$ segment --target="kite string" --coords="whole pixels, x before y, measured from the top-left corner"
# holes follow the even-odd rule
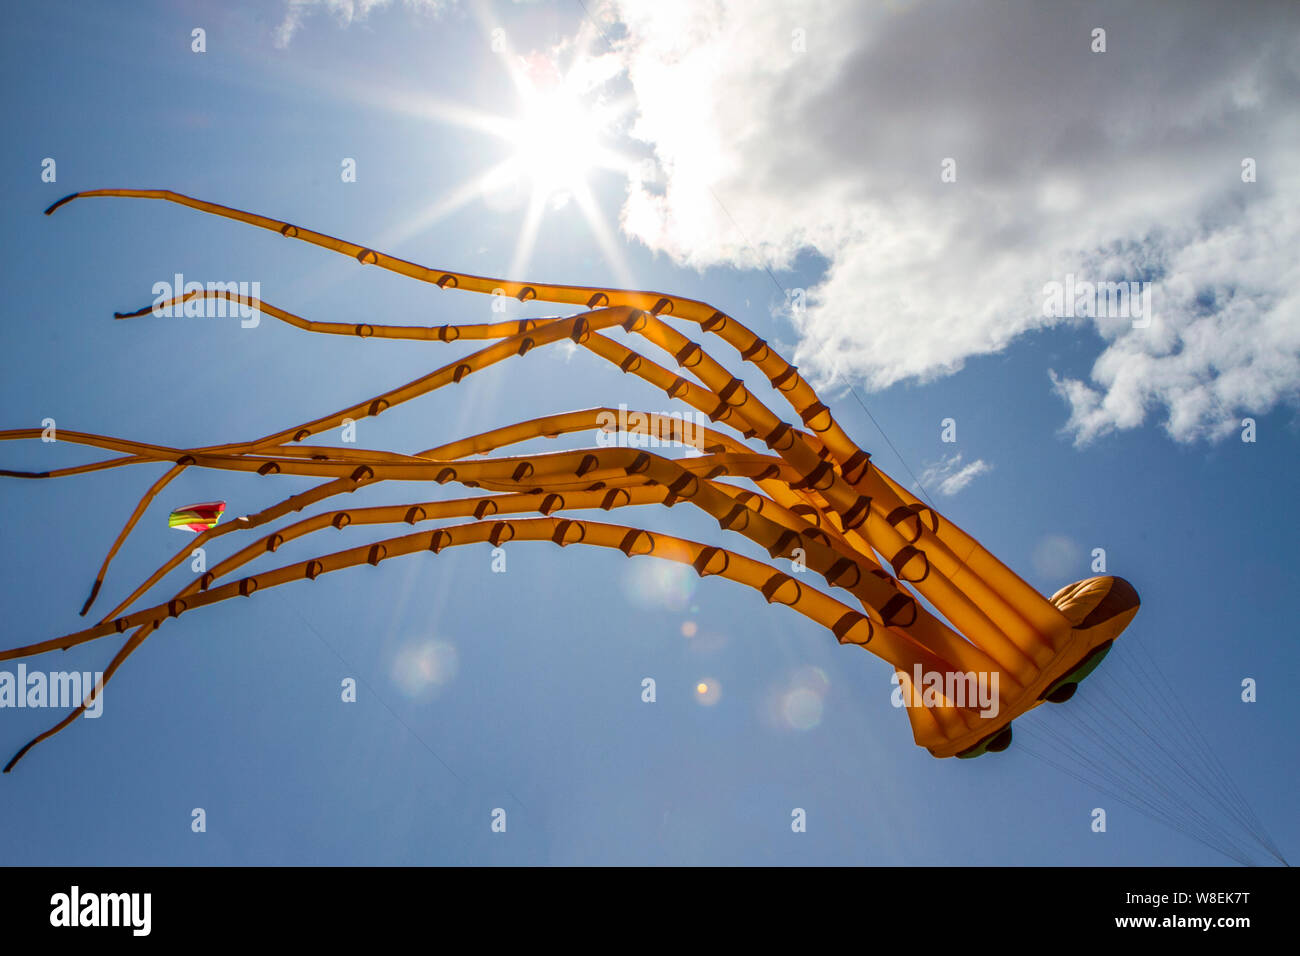
[[[1116,654],[1107,669],[1097,674],[1057,717],[1051,709],[1038,721],[1023,724],[1032,738],[1051,738],[1054,751],[1069,752],[1077,765],[1094,776],[1090,783],[1138,808],[1143,812],[1235,860],[1252,865],[1239,837],[1234,837],[1223,824],[1232,824],[1244,836],[1286,865],[1285,861],[1238,790],[1235,795],[1217,784],[1222,782],[1220,775],[1207,768],[1204,780],[1197,772],[1199,762],[1209,767],[1217,758],[1198,727],[1169,688],[1160,686],[1163,675],[1151,673],[1136,655]],[[1066,720],[1099,751],[1095,758],[1067,739],[1055,723]],[[1149,727],[1176,715],[1176,708],[1184,714],[1181,726],[1170,727],[1164,740],[1153,735]],[[1140,781],[1149,793],[1159,794],[1165,801],[1158,806],[1134,787]],[[1181,782],[1180,792],[1165,782],[1166,778]],[[1134,647],[1136,654],[1150,656],[1145,648]],[[1152,775],[1152,769],[1161,770],[1161,779]],[[1155,713],[1147,705],[1157,705]]]

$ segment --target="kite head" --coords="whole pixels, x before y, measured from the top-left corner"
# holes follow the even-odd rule
[[[1062,628],[1052,636],[1056,653],[1019,697],[1001,710],[987,732],[976,734],[958,727],[957,733],[943,738],[913,717],[913,728],[918,742],[936,756],[969,758],[1006,749],[1012,741],[1011,722],[1045,701],[1061,705],[1073,697],[1080,683],[1098,667],[1110,650],[1114,642],[1133,619],[1140,607],[1139,595],[1125,579],[1112,576],[1099,576],[1073,583],[1055,593],[1049,601],[1063,619]],[[921,734],[928,731],[930,736],[923,740]]]

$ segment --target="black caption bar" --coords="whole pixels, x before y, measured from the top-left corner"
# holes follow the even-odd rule
[[[600,925],[624,926],[632,936],[680,927],[731,939],[781,929],[815,928],[818,934],[841,922],[874,936],[875,930],[915,931],[917,940],[960,927],[969,941],[985,930],[1005,940],[1008,932],[1034,946],[1050,939],[1094,937],[1180,940],[1196,935],[1228,943],[1250,936],[1290,931],[1297,921],[1296,882],[1290,868],[1012,869],[723,869],[175,868],[52,868],[6,869],[0,915],[7,939],[67,937],[69,942],[158,940],[340,942],[414,933],[432,941],[480,931],[495,940],[512,930],[585,935]]]

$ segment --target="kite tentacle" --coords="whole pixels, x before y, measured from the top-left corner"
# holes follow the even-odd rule
[[[507,521],[483,521],[392,538],[283,567],[195,595],[183,596],[117,621],[45,643],[65,649],[114,631],[138,628],[104,671],[102,689],[124,660],[166,619],[199,607],[282,584],[365,563],[376,565],[387,558],[427,550],[437,553],[448,547],[487,542],[497,545],[509,540],[549,540],[561,546],[577,543],[620,550],[627,556],[649,555],[691,565],[701,577],[718,575],[759,590],[768,602],[784,604],[831,630],[840,643],[857,644],[884,658],[900,670],[910,671],[913,666],[933,670],[951,666],[896,627],[876,627],[865,615],[763,563],[723,549],[623,525],[552,518],[536,518]],[[931,718],[950,734],[978,727],[978,713],[945,700],[946,706],[931,709]],[[86,709],[85,701],[82,706],[23,747],[4,769],[7,773],[33,746],[61,731]],[[0,660],[24,655],[5,652]]]
[[[119,549],[151,502],[163,488],[184,471],[184,466],[176,465],[171,468],[153,484],[140,501],[109,549],[94,580],[91,591],[80,612],[80,616],[85,616],[94,602],[102,585],[111,562]]]
[[[137,629],[128,639],[115,655],[103,672],[97,687],[92,689],[80,705],[49,729],[38,735],[20,748],[3,769],[3,773],[9,773],[13,768],[33,747],[63,730],[84,713],[95,696],[103,693],[103,689],[123,662],[131,655],[156,628],[156,624],[148,623]]]
[[[340,528],[351,524],[410,523],[441,518],[506,514],[539,510],[545,513],[556,505],[550,492],[527,495],[496,495],[416,504],[347,509],[316,515],[280,529],[252,543],[220,563],[175,596],[181,598],[214,582],[241,566],[282,546],[286,542],[327,527]],[[671,492],[663,485],[647,485],[620,491],[589,492],[573,497],[565,503],[569,509],[612,508],[662,502]],[[114,661],[104,678],[105,683],[121,663],[153,630],[153,625],[144,625]],[[85,709],[85,704],[78,710],[24,747],[10,763],[9,769],[34,745],[63,729]],[[188,554],[183,549],[174,559],[157,572],[136,594],[142,593]],[[259,516],[252,516],[245,527],[263,523]],[[125,604],[133,603],[134,596]]]
[[[279,233],[348,256],[360,262],[444,288],[511,296],[522,301],[538,300],[584,307],[591,310],[614,306],[630,307],[656,315],[664,314],[700,324],[704,331],[718,335],[778,387],[801,416],[820,404],[816,394],[795,368],[745,325],[710,305],[696,300],[654,292],[559,285],[484,277],[427,267],[334,237],[272,218],[199,199],[169,190],[129,189],[102,189],[77,192],[54,203],[45,211],[48,216],[72,199],[98,197],[139,198],[163,200]],[[868,456],[852,442],[826,409],[816,416],[825,425],[817,430],[840,463],[854,461],[854,468],[867,466]]]
[[[208,299],[225,299],[250,310],[269,315],[290,325],[308,332],[351,336],[449,342],[460,340],[477,340],[498,339],[529,332],[556,319],[550,318],[518,319],[486,324],[426,326],[392,326],[369,323],[341,323],[310,320],[278,307],[257,297],[230,290],[213,288],[191,291],[131,312],[114,312],[114,318],[121,320],[151,315],[157,310],[172,309],[187,302]]]
[[[368,477],[452,481],[473,486],[488,478],[539,485],[554,492],[556,485],[550,476],[571,474],[587,478],[579,485],[590,487],[592,479],[606,471],[643,476],[661,482],[674,494],[710,512],[725,529],[739,531],[766,548],[772,556],[791,556],[797,546],[807,554],[807,564],[821,574],[834,586],[845,586],[875,614],[879,624],[913,624],[935,642],[932,647],[971,669],[992,664],[982,653],[937,622],[916,623],[918,618],[927,617],[911,597],[865,555],[844,556],[834,548],[834,542],[791,513],[784,512],[799,525],[793,528],[740,504],[708,482],[699,482],[699,472],[709,477],[731,470],[724,460],[745,457],[756,459],[755,466],[767,471],[775,467],[766,456],[719,455],[684,460],[684,464],[633,449],[598,449],[541,456],[517,457],[477,462],[420,462],[367,466]],[[272,470],[315,475],[347,474],[353,463],[324,460],[292,460],[253,456],[212,456],[190,455],[190,464],[252,470],[265,474]],[[174,568],[183,555],[177,555],[170,564]]]
[[[832,585],[846,588],[857,597],[880,624],[901,624],[914,627],[932,649],[953,659],[964,670],[1004,669],[1018,683],[1030,680],[1029,661],[1004,648],[980,649],[931,617],[908,592],[864,554],[848,556],[837,553],[828,537],[805,523],[798,529],[789,528],[738,503],[701,479],[739,472],[746,463],[735,461],[743,457],[756,459],[750,467],[760,475],[778,467],[766,456],[712,455],[675,461],[634,449],[605,448],[475,461],[432,462],[373,466],[366,480],[377,478],[454,482],[474,488],[492,480],[519,488],[534,487],[554,492],[591,488],[602,475],[644,476],[666,485],[675,495],[710,513],[725,530],[738,531],[768,550],[770,555],[791,557],[796,546],[804,552],[805,565],[821,574]],[[348,472],[348,464],[312,461],[277,461],[273,458],[195,455],[195,464],[269,473],[272,467],[288,473],[330,476]],[[568,485],[557,484],[553,476],[573,476]]]
[[[616,429],[628,424],[631,416],[619,414],[627,409],[596,408],[547,416],[499,428],[423,451],[414,456],[403,456],[403,460],[436,459],[456,459],[489,452],[510,444],[541,436],[548,436],[610,425]],[[289,498],[258,513],[241,517],[236,522],[205,530],[188,546],[180,550],[102,620],[116,617],[178,565],[197,547],[205,546],[213,539],[232,531],[255,527],[333,496],[355,490],[359,482],[351,477],[329,482]],[[756,483],[774,502],[830,537],[841,554],[870,559],[870,552],[863,553],[849,544],[821,510],[808,492],[791,492],[786,484],[773,480],[761,480]],[[679,419],[647,414],[650,434],[666,439],[685,439],[681,432],[683,424]],[[706,449],[737,452],[748,451],[746,446],[720,433],[704,428]],[[285,446],[300,453],[311,451],[314,458],[331,449]],[[728,494],[734,494],[728,486],[718,486]]]
[[[701,576],[721,576],[755,588],[771,603],[785,604],[832,630],[842,643],[857,643],[902,666],[924,661],[926,667],[947,667],[939,656],[911,640],[899,629],[878,626],[866,615],[762,562],[731,551],[640,528],[576,519],[546,517],[508,520],[485,520],[395,537],[281,567],[125,615],[115,620],[20,650],[26,653],[0,652],[0,660],[71,647],[116,632],[177,616],[196,608],[282,584],[365,563],[377,564],[387,558],[427,550],[437,552],[451,546],[488,542],[496,546],[511,540],[550,540],[562,546],[578,543],[619,549],[628,556],[650,555],[692,565]]]
[[[489,452],[505,445],[541,436],[555,435],[609,424],[616,428],[627,424],[627,418],[619,418],[620,409],[597,408],[548,416],[500,428],[422,451],[413,456],[401,456],[366,450],[343,450],[351,459],[418,461],[424,459],[451,459]],[[205,531],[105,617],[115,617],[160,579],[162,575],[175,568],[193,549],[229,532],[257,526],[330,497],[355,490],[359,483],[350,477],[329,482],[289,498],[256,514],[241,517],[237,523],[222,525]],[[652,433],[664,438],[686,438],[679,434],[681,423],[678,419],[647,414]],[[311,446],[277,446],[276,452],[292,457],[320,458],[336,449]],[[705,428],[706,447],[737,451],[748,451],[747,447],[720,433]],[[820,511],[810,510],[799,514],[811,523],[834,536],[839,536]],[[148,455],[139,461],[166,461],[189,454],[189,450],[166,449],[167,454]],[[786,487],[774,481],[762,481],[759,485],[770,494]],[[155,446],[105,439],[142,450]],[[675,430],[665,436],[664,424]]]
[[[610,318],[624,318],[621,314],[612,316],[607,309],[568,319],[540,320],[522,320],[516,323],[501,323],[491,326],[446,326],[458,330],[456,337],[486,337],[516,328],[520,330],[510,336],[512,346],[517,341],[520,354],[540,344],[549,344],[563,337],[559,335],[547,335],[538,338],[526,337],[526,333],[542,328],[543,324],[553,326],[563,325],[569,337],[595,351],[627,372],[632,371],[663,390],[671,397],[681,399],[714,419],[729,420],[733,411],[727,400],[729,392],[737,389],[724,386],[720,393],[705,390],[677,376],[641,355],[594,333],[600,328],[615,324]],[[316,324],[258,299],[243,296],[224,290],[198,290],[178,299],[208,297],[232,299],[242,302],[253,302],[293,325],[310,329]],[[368,412],[374,414],[414,395],[409,393],[412,387],[427,382],[431,375],[364,403]],[[455,366],[456,382],[464,375],[492,364],[502,357],[500,349],[487,349],[474,354]],[[650,339],[663,346],[665,336],[675,336],[684,343],[679,335],[655,319]],[[413,337],[411,328],[367,325],[367,329],[382,329],[386,335],[397,338]],[[283,433],[281,437],[292,434],[297,441],[311,430],[320,430],[320,421]],[[621,323],[631,331],[636,331],[648,316],[631,314]],[[738,427],[748,438],[759,433],[751,426],[744,422]],[[249,446],[218,446],[221,450],[238,451],[248,450]],[[266,441],[251,443],[254,448],[264,446]],[[447,371],[445,367],[432,375]],[[396,398],[399,391],[406,397]],[[146,310],[139,310],[136,314],[143,314]],[[742,386],[739,393],[746,394]]]
[[[806,550],[808,566],[825,574],[837,563],[832,550],[817,537],[804,536],[738,504],[700,480],[730,473],[750,477],[780,474],[780,466],[768,456],[710,455],[676,461],[633,448],[597,448],[539,455],[497,458],[475,461],[433,461],[364,465],[366,482],[376,478],[435,481],[440,484],[453,482],[474,488],[487,479],[527,487],[555,488],[554,479],[562,477],[582,488],[595,484],[604,473],[650,478],[667,486],[679,498],[698,506],[716,518],[725,529],[745,533],[775,556],[788,556],[796,545]],[[353,476],[358,472],[351,462],[281,459],[270,456],[198,454],[190,456],[194,465],[265,474],[279,473],[331,477]],[[913,599],[889,602],[902,592],[891,579],[884,581],[854,559],[853,593],[877,611],[888,606],[904,621],[919,609]],[[832,576],[844,576],[849,569],[843,567]]]

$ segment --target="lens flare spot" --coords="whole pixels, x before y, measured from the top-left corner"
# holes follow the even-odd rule
[[[793,673],[787,681],[773,689],[767,699],[767,717],[769,722],[776,727],[800,731],[809,731],[820,725],[824,714],[825,702],[831,684],[824,671],[815,667],[804,667]]]
[[[819,725],[822,719],[823,707],[822,697],[808,688],[798,688],[791,691],[785,696],[783,710],[786,723],[791,727],[798,730],[808,730]]]
[[[689,606],[698,580],[692,569],[686,566],[663,561],[647,560],[635,560],[628,563],[628,569],[624,579],[624,592],[630,602],[640,608],[647,610],[663,610],[681,614]]]
[[[698,625],[693,621],[687,620],[681,626],[681,632],[684,637],[689,638],[694,638],[698,631]]]
[[[697,683],[695,688],[697,701],[704,706],[713,706],[720,700],[721,692],[720,684],[715,678],[705,678]]]
[[[400,648],[395,655],[391,672],[392,679],[402,693],[411,698],[429,696],[453,680],[458,670],[458,655],[455,646],[443,641],[421,641],[409,643]]]

